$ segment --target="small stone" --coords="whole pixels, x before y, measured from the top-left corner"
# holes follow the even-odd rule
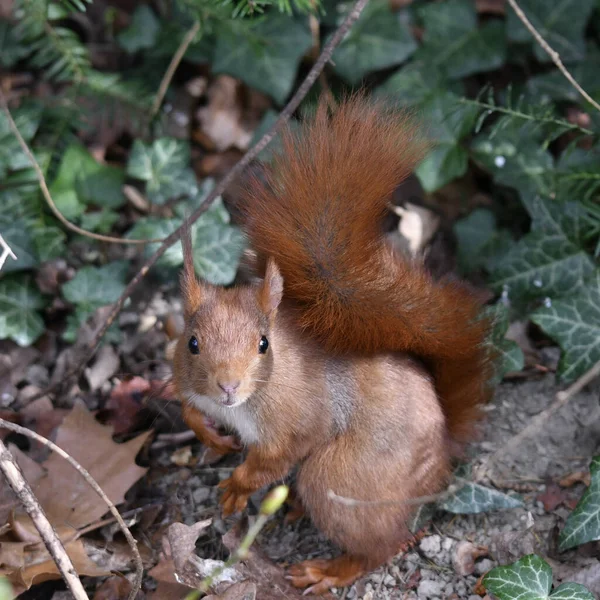
[[[432,579],[430,580],[424,580],[420,582],[418,586],[417,591],[418,598],[429,599],[441,596],[445,585],[444,581],[437,581]]]
[[[374,573],[370,575],[370,580],[376,584],[378,584],[382,582],[383,578],[383,574],[381,573]]]
[[[210,497],[211,493],[210,488],[206,487],[198,487],[193,491],[192,496],[195,503],[201,504]]]
[[[475,564],[475,572],[480,575],[482,575],[494,568],[495,564],[492,560],[488,559],[484,559]]]
[[[481,600],[481,597],[477,595],[469,595],[468,600]]]
[[[397,582],[395,578],[390,574],[387,574],[383,581],[384,585],[388,587],[395,586]]]
[[[420,543],[420,548],[425,555],[429,558],[433,557],[440,553],[441,549],[441,537],[438,535],[432,535],[427,537],[423,538]]]
[[[443,550],[447,551],[451,550],[455,542],[452,538],[447,537],[445,538],[444,538],[442,542],[442,546]]]

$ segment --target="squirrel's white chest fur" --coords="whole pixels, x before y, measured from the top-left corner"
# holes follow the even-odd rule
[[[254,417],[248,406],[244,403],[234,407],[226,407],[218,405],[209,397],[195,393],[189,393],[187,397],[200,412],[213,419],[218,423],[231,429],[238,434],[243,444],[248,444],[255,443],[259,440],[258,429]]]

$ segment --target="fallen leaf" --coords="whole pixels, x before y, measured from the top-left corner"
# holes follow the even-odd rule
[[[103,583],[96,591],[93,597],[93,600],[127,600],[127,599],[132,588],[131,582],[123,576],[115,576],[107,579]],[[144,600],[145,596],[140,590],[136,596],[136,600]]]
[[[239,583],[231,586],[221,595],[210,595],[205,597],[204,600],[255,600],[257,591],[255,583],[244,582]]]
[[[194,465],[197,461],[196,457],[193,456],[191,446],[185,446],[178,449],[173,452],[170,457],[171,462],[176,465],[181,467],[186,466]]]
[[[114,434],[119,435],[135,429],[139,421],[139,412],[144,407],[143,400],[151,388],[151,384],[146,379],[137,376],[121,381],[113,390],[104,408],[109,412],[108,422],[114,427]]]
[[[452,560],[454,569],[458,575],[463,576],[470,575],[474,572],[476,559],[488,555],[488,548],[484,546],[479,546],[465,540],[463,540],[457,544]]]
[[[211,523],[211,519],[198,522],[191,526],[188,526],[182,523],[173,523],[167,530],[167,539],[169,546],[171,556],[173,560],[178,581],[188,584],[191,587],[197,587],[201,580],[206,576],[205,572],[198,573],[195,567],[195,547],[196,541],[201,534]],[[199,573],[201,579],[196,579]]]
[[[475,0],[475,5],[477,13],[486,13],[500,15],[505,15],[505,0]]]
[[[543,492],[536,497],[536,500],[542,502],[544,509],[548,512],[554,511],[559,506],[566,503],[569,499],[569,495],[557,484],[553,482],[549,482]]]
[[[84,538],[78,539],[78,530],[98,521],[108,510],[104,502],[81,476],[66,460],[54,453],[41,464],[35,463],[11,447],[45,513],[59,536],[77,571],[82,575],[100,576],[109,574],[110,570],[96,564],[88,554]],[[148,433],[139,436],[124,444],[117,444],[112,439],[112,428],[100,425],[80,401],[64,419],[56,434],[56,444],[64,450],[88,470],[114,504],[119,504],[124,501],[124,494],[147,470],[135,465],[135,456],[148,437]],[[8,577],[18,594],[34,584],[51,579],[60,578],[56,565],[47,552],[28,516],[19,508],[12,513],[10,531],[1,536],[0,564],[4,567],[2,573]],[[24,542],[23,564],[7,566],[16,549],[4,545],[11,542]],[[2,550],[8,553],[8,559],[4,558]],[[121,564],[120,569],[128,566]]]
[[[589,471],[577,471],[566,476],[559,480],[558,484],[562,487],[570,487],[578,483],[582,483],[588,487],[590,486],[591,482],[591,475]]]

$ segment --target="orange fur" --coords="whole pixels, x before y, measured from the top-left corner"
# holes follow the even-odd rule
[[[299,323],[308,335],[318,338],[332,354],[398,351],[410,353],[424,359],[433,374],[452,438],[464,441],[472,431],[481,403],[487,398],[492,365],[484,344],[491,323],[481,318],[479,302],[457,281],[434,282],[421,266],[394,255],[382,236],[381,225],[391,193],[422,157],[426,144],[419,138],[409,116],[358,95],[342,103],[332,116],[323,102],[319,105],[315,119],[296,134],[289,129],[283,133],[283,148],[262,180],[252,179],[241,207],[251,245],[259,254],[274,258],[285,280],[285,297],[299,304]]]
[[[262,281],[225,290],[196,281],[189,238],[184,236],[185,267],[181,282],[186,326],[174,353],[174,382],[182,400],[184,418],[202,441],[224,453],[233,450],[231,438],[222,439],[205,419],[232,428],[249,451],[245,460],[221,485],[224,515],[242,510],[253,492],[282,478],[297,464],[298,502],[315,524],[346,553],[331,561],[306,561],[289,570],[293,584],[319,593],[332,586],[343,586],[392,557],[411,537],[408,525],[416,498],[441,492],[450,476],[451,436],[461,440],[471,431],[491,368],[483,343],[489,324],[478,318],[479,307],[473,298],[455,282],[434,283],[421,267],[394,256],[380,232],[380,222],[393,189],[414,166],[424,148],[408,118],[358,96],[342,104],[330,119],[324,104],[298,138],[287,131],[282,151],[262,184],[256,180],[248,190],[244,207],[247,232],[264,274]],[[358,501],[352,505],[333,501],[329,492]],[[224,382],[238,386],[232,392]]]

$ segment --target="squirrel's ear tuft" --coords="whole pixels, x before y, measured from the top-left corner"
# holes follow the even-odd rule
[[[264,281],[259,289],[258,296],[260,307],[267,316],[272,316],[280,304],[283,294],[283,279],[279,270],[274,260],[270,258],[267,263]]]
[[[181,288],[185,317],[189,318],[198,310],[203,300],[204,291],[202,286],[196,276],[193,262],[192,245],[190,232],[188,227],[183,227],[181,237],[184,259],[184,266],[181,278]]]

